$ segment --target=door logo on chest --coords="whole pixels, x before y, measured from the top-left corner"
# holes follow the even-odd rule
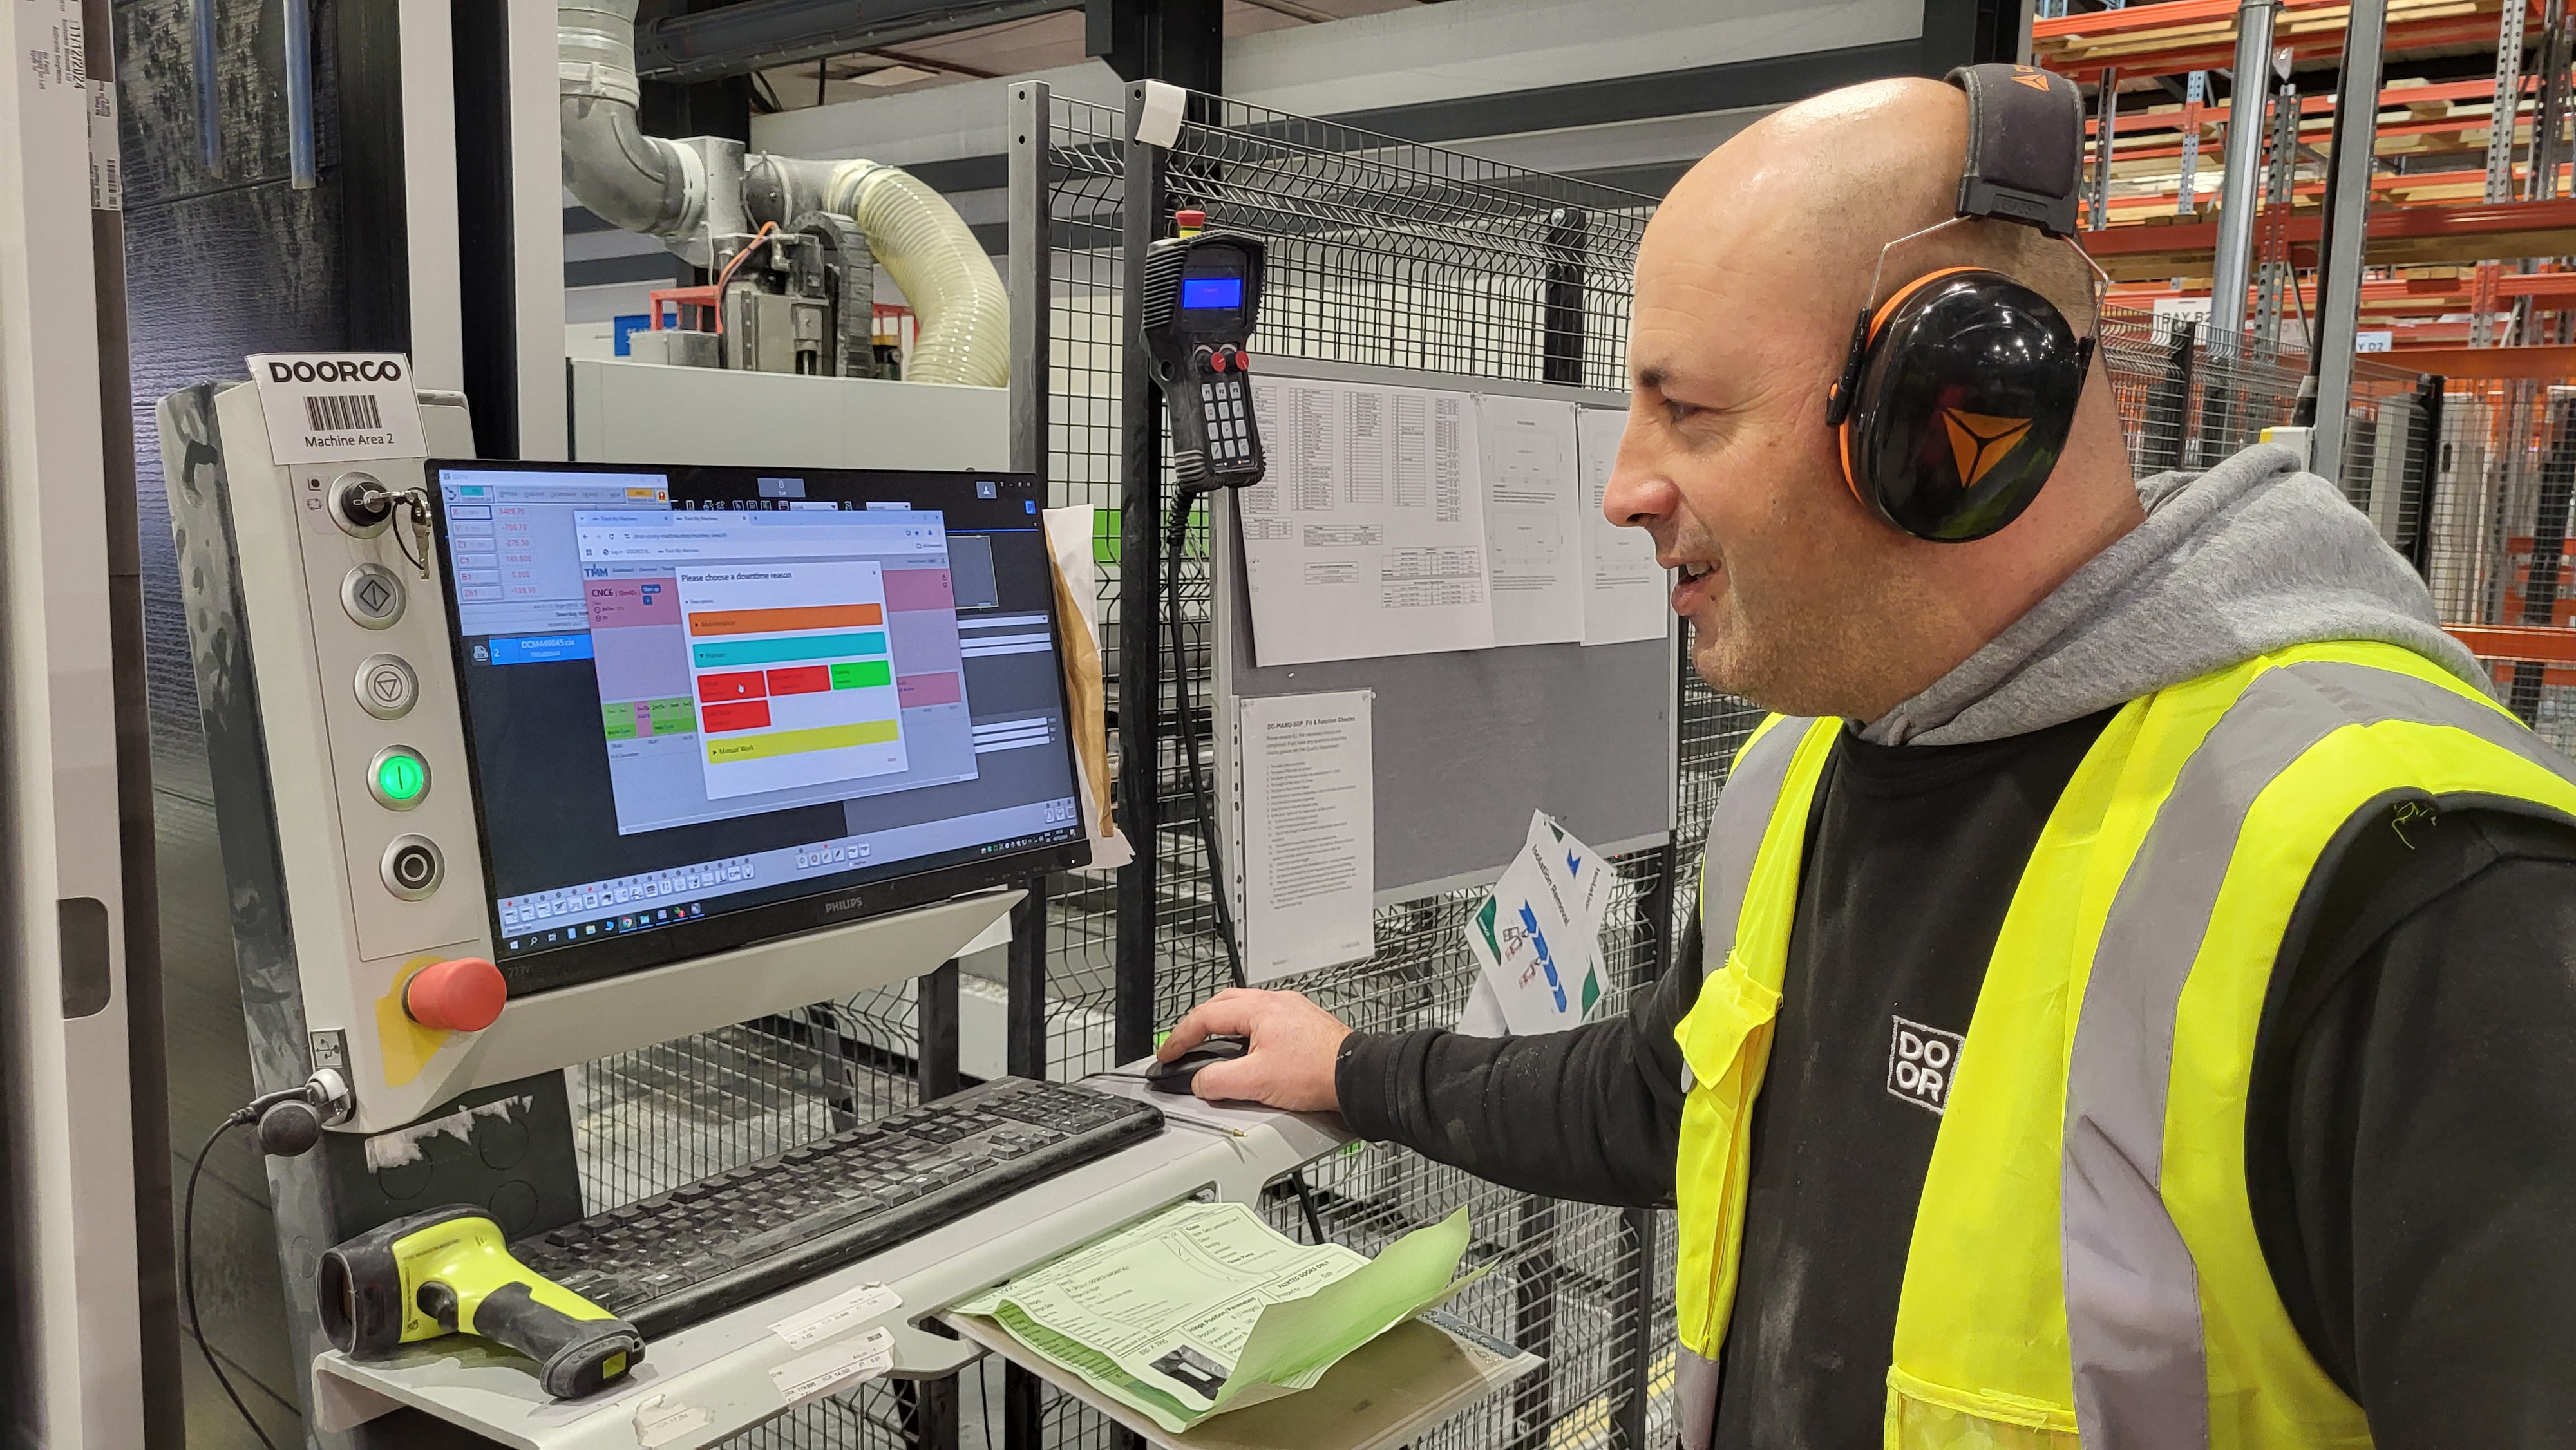
[[[1898,1017],[1894,1016],[1885,1089],[1890,1095],[1938,1115],[1943,1114],[1963,1041],[1962,1036]]]

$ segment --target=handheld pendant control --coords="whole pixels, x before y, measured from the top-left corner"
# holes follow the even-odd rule
[[[1153,243],[1147,257],[1139,314],[1142,336],[1165,394],[1172,432],[1174,477],[1184,489],[1250,486],[1263,478],[1266,464],[1250,401],[1247,343],[1257,320],[1265,244],[1242,233],[1203,231],[1204,214],[1185,210],[1177,215],[1181,234]]]

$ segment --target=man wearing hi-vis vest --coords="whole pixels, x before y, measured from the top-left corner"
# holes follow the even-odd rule
[[[1697,868],[1697,928],[1624,1016],[1537,1038],[1354,1033],[1298,995],[1228,991],[1179,1023],[1166,1057],[1215,1032],[1249,1036],[1250,1052],[1197,1076],[1198,1094],[1341,1112],[1355,1130],[1530,1193],[1678,1209],[1678,1438],[1693,1450],[2246,1450],[2576,1446],[2576,768],[2495,703],[2478,664],[2439,628],[2424,586],[2340,492],[2274,445],[2137,481],[2094,335],[2098,276],[2071,243],[2082,106],[2063,79],[1997,65],[1834,92],[1764,118],[1699,164],[1671,193],[1643,238],[1629,351],[1634,399],[1605,511],[1653,534],[1705,679],[1775,713],[1734,759]]]

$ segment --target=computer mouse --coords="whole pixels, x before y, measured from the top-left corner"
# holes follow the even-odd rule
[[[1186,1094],[1192,1091],[1191,1084],[1200,1070],[1209,1065],[1241,1058],[1249,1049],[1249,1042],[1241,1037],[1211,1036],[1170,1062],[1157,1062],[1148,1067],[1145,1074],[1150,1090],[1173,1094]]]

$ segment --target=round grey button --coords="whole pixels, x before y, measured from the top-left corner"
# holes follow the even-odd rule
[[[387,847],[380,864],[380,874],[387,889],[402,900],[415,901],[426,898],[437,889],[443,878],[443,855],[435,844],[423,836],[407,834],[395,838]]]
[[[356,673],[354,687],[358,701],[369,714],[381,720],[397,719],[408,713],[417,703],[419,688],[416,672],[398,655],[378,653],[361,660]]]
[[[364,562],[352,568],[344,578],[340,593],[345,612],[359,625],[371,629],[387,629],[402,617],[406,601],[406,590],[399,576],[384,566]]]

